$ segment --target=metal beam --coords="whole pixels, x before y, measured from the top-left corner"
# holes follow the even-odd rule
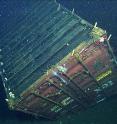
[[[80,89],[80,93],[81,92],[84,94],[81,94],[86,96],[86,98],[84,96],[85,99],[88,103],[89,105],[89,99],[86,99],[89,98],[87,94],[78,86],[77,86],[73,80],[72,82],[72,78],[71,80],[67,75],[62,73],[69,81],[69,82],[75,86],[79,91]],[[75,89],[70,86],[69,85],[68,83],[67,87],[73,91],[78,97],[79,95],[79,94]],[[64,81],[60,79],[60,77],[55,75],[56,78],[57,76],[57,80],[58,79],[62,81]],[[58,72],[58,74],[59,74],[59,73]],[[65,79],[64,78],[64,80],[65,80]]]
[[[100,87],[100,85],[93,75],[88,68],[80,58],[79,54],[77,57],[75,54],[75,56],[78,61],[87,72],[88,75],[92,78],[95,83],[102,91],[104,96],[107,97],[108,97],[104,90],[103,89],[101,85]]]
[[[83,102],[82,104],[81,101],[77,99],[77,98],[72,95],[67,91],[63,88],[58,86],[54,83],[56,81],[54,81],[50,79],[49,78],[49,83],[53,85],[58,89],[60,90],[65,94],[73,99],[80,105],[81,105],[81,106],[84,110],[86,108],[84,104],[83,106]]]
[[[60,103],[54,101],[50,99],[43,96],[36,92],[32,92],[33,96],[34,94],[35,96],[40,98],[44,100],[52,103],[58,106],[63,108],[63,105]]]
[[[109,40],[106,41],[108,42],[106,42],[109,49],[109,53],[110,52],[113,59],[117,67],[117,60],[114,54],[111,46]]]
[[[88,94],[86,93],[85,92],[82,88],[75,83],[72,79],[65,74],[62,74],[76,87],[81,93],[82,91],[83,95],[87,96],[85,97],[84,97],[89,104],[89,99],[86,98],[89,98]]]

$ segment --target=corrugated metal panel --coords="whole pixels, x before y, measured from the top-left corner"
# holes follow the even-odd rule
[[[111,48],[108,41],[105,31],[97,27],[95,27],[90,24],[73,13],[69,11],[52,0],[43,0],[45,1],[40,0],[32,6],[33,9],[31,13],[27,15],[24,19],[19,20],[18,24],[0,40],[1,44],[0,47],[2,48],[1,55],[2,55],[1,62],[1,73],[8,98],[8,102],[10,107],[15,109],[21,111],[35,115],[53,118],[66,112],[73,111],[77,108],[80,110],[86,108],[99,102],[116,92],[115,77],[115,66],[113,62],[116,62],[116,58],[114,56]]]

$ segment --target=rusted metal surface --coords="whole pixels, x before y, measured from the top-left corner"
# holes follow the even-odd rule
[[[1,74],[6,92],[8,98],[6,99],[8,103],[10,108],[13,109],[37,116],[45,117],[50,119],[54,119],[66,113],[71,112],[83,110],[104,100],[112,95],[117,93],[116,76],[116,58],[113,53],[112,49],[109,43],[109,39],[107,37],[107,33],[102,29],[92,25],[82,19],[72,12],[69,11],[52,0],[49,2],[48,0],[40,1],[38,6],[33,10],[34,12],[40,14],[39,18],[36,14],[32,16],[32,14],[27,16],[26,18],[32,17],[32,21],[25,23],[25,21],[20,22],[16,32],[12,30],[12,34],[8,33],[2,40],[5,42],[2,45],[3,48],[1,52],[2,57],[0,61],[1,67]],[[29,22],[29,27],[26,26]],[[25,28],[22,27],[24,24]]]

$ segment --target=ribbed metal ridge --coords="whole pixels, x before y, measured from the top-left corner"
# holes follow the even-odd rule
[[[65,7],[60,6],[60,9],[57,9],[59,5],[53,0],[40,0],[33,4],[32,7],[32,12],[25,17],[24,19],[20,19],[15,27],[9,32],[5,35],[3,37],[0,41],[1,42],[2,52],[3,57],[2,60],[4,64],[4,68],[6,73],[6,77],[8,78],[6,85],[11,88],[11,89],[17,96],[31,85],[50,68],[61,60],[70,52],[79,45],[82,41],[86,41],[86,42],[91,38],[89,34],[90,33],[92,29],[92,25],[88,24],[90,23],[85,23],[85,21],[71,12],[64,8]]]

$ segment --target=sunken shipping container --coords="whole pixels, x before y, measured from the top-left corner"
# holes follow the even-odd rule
[[[50,119],[54,119],[66,113],[80,111],[92,106],[117,93],[116,74],[116,68],[117,62],[109,42],[110,36],[108,38],[106,31],[100,28],[95,24],[94,26],[89,23],[75,14],[74,11],[70,11],[63,7],[58,3],[54,0],[38,0],[32,7],[32,12],[21,19],[17,23],[8,33],[4,34],[0,40],[0,72],[3,82],[7,97],[6,100],[8,102],[9,108],[13,110],[20,111],[37,116],[45,117]]]

